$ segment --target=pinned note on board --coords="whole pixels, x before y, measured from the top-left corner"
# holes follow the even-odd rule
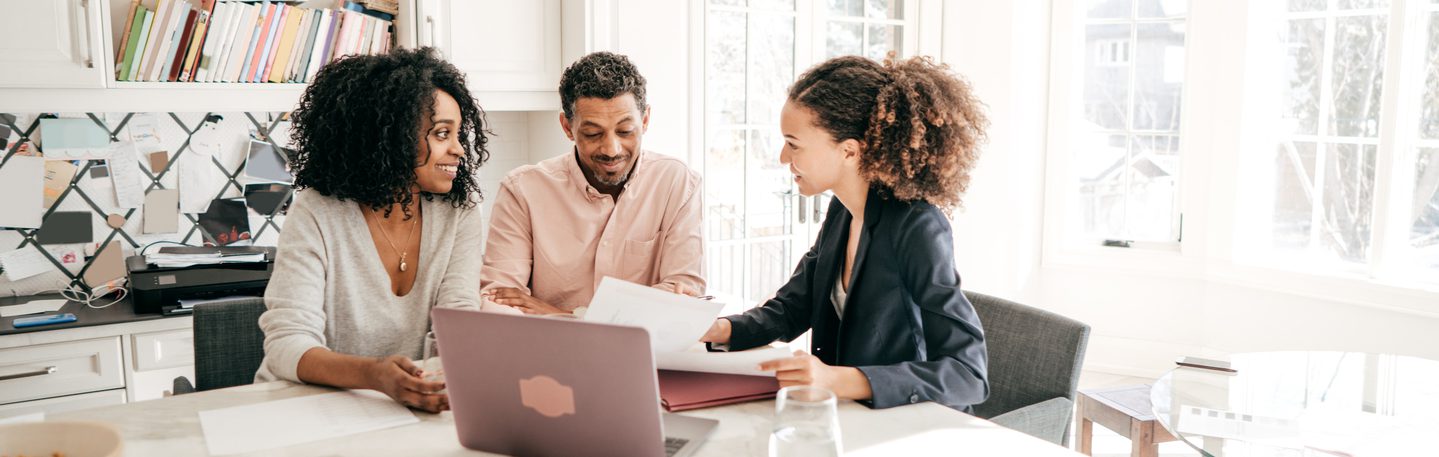
[[[37,241],[42,245],[57,244],[87,243],[93,241],[93,213],[86,211],[62,211],[52,213],[46,217],[36,236]]]
[[[147,234],[162,233],[174,233],[178,231],[179,203],[179,194],[177,190],[171,189],[154,189],[145,195],[143,224],[142,231]]]
[[[21,228],[37,228],[41,226],[44,209],[43,183],[45,170],[45,160],[41,158],[15,155],[0,165],[0,194],[5,197],[0,199],[0,227]]]
[[[43,207],[48,210],[70,185],[79,168],[72,163],[64,161],[46,161],[45,166],[43,192],[44,196]]]
[[[41,129],[44,134],[43,147],[45,158],[49,160],[84,160],[108,158],[111,152],[109,145],[110,135],[103,127],[88,118],[76,119],[41,119]]]

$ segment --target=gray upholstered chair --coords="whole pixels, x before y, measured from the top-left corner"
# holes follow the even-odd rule
[[[1004,426],[1067,447],[1079,376],[1090,329],[1087,325],[1060,315],[1007,300],[969,291],[964,291],[980,318],[986,339],[988,355],[988,377],[991,393],[987,401],[974,407],[974,414]]]
[[[252,383],[264,355],[263,345],[264,335],[258,325],[258,319],[266,309],[263,299],[259,297],[248,297],[196,305],[193,312],[195,379],[193,387],[185,377],[177,377],[174,381],[174,393],[179,394],[197,391],[202,391]]]

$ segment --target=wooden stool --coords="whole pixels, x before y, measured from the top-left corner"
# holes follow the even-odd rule
[[[1086,455],[1092,455],[1093,424],[1097,423],[1131,440],[1132,444],[1131,457],[1158,457],[1157,444],[1176,440],[1154,416],[1150,399],[1150,385],[1138,385],[1113,388],[1080,390],[1076,408],[1080,419],[1078,451]]]

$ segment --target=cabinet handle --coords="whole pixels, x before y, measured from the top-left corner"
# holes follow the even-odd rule
[[[89,0],[80,0],[80,4],[82,9],[82,14],[80,24],[76,32],[83,31],[84,37],[81,42],[80,47],[85,50],[85,54],[84,65],[88,68],[94,68],[93,61],[93,50],[89,42],[88,21],[90,10]]]
[[[433,16],[426,15],[425,21],[428,25],[430,42],[427,44],[430,46],[438,47],[438,43],[436,35],[436,25]]]
[[[12,380],[46,375],[51,374],[57,371],[57,366],[48,366],[43,369],[30,372],[19,373],[15,374],[0,376],[0,381]]]
[[[817,223],[821,221],[821,194],[817,194],[813,197],[812,212],[812,221]]]
[[[806,223],[807,208],[806,208],[807,198],[800,195],[796,193],[798,197],[798,222],[801,224]]]

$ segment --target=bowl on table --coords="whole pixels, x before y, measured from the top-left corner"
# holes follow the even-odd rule
[[[44,457],[60,456],[67,457],[119,457],[123,455],[123,445],[120,433],[112,426],[97,422],[69,421],[55,421],[53,422],[35,422],[0,425],[0,455],[11,456]]]

